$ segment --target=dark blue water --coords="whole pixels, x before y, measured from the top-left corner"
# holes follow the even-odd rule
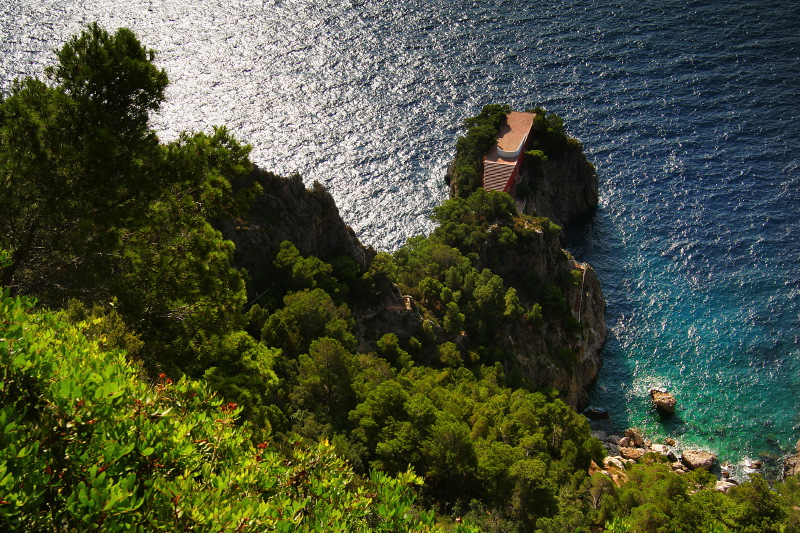
[[[600,175],[601,205],[582,236],[569,245],[577,256],[596,265],[607,296],[610,336],[593,402],[610,410],[616,425],[639,425],[654,437],[675,436],[683,445],[709,448],[731,461],[784,455],[800,436],[800,245],[794,235],[800,221],[800,3],[794,1],[748,2],[608,1],[564,2],[389,0],[362,1],[78,0],[10,0],[0,8],[0,86],[7,88],[13,76],[39,73],[52,59],[50,51],[93,19],[108,27],[129,26],[160,53],[158,61],[170,74],[169,102],[153,122],[165,140],[181,132],[225,124],[254,148],[253,159],[279,173],[300,172],[308,182],[319,180],[333,192],[344,216],[368,244],[392,250],[407,237],[431,229],[426,215],[447,196],[442,178],[463,118],[475,114],[486,103],[507,103],[520,110],[540,104],[564,117],[570,133],[582,140]],[[668,387],[680,400],[676,418],[664,422],[651,413],[646,394],[651,386]]]

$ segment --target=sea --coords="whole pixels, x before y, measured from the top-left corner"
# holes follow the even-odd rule
[[[8,91],[14,78],[39,75],[54,62],[54,50],[94,20],[110,31],[123,26],[133,29],[171,78],[166,103],[151,122],[163,140],[173,140],[183,131],[208,131],[221,124],[253,148],[252,159],[268,170],[322,183],[335,197],[342,216],[366,244],[391,252],[411,236],[431,231],[430,211],[449,196],[443,179],[465,119],[489,103],[503,103],[519,111],[540,106],[563,117],[569,134],[579,139],[598,171],[600,203],[595,213],[568,231],[567,248],[597,270],[607,299],[608,337],[602,370],[591,396],[592,405],[609,410],[611,431],[636,426],[655,441],[673,437],[681,447],[707,449],[744,474],[752,460],[776,467],[800,438],[800,240],[800,76],[800,3],[795,0],[574,0],[24,0],[5,0],[0,7],[0,89]],[[647,397],[651,388],[665,388],[677,396],[678,410],[672,418],[660,418]]]

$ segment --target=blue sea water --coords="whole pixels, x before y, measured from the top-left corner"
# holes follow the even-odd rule
[[[167,103],[153,121],[163,139],[173,139],[181,130],[206,130],[223,123],[254,147],[253,159],[269,170],[320,181],[334,194],[342,214],[366,243],[392,250],[410,236],[431,230],[428,213],[448,195],[442,179],[463,120],[488,103],[506,103],[519,110],[540,105],[564,117],[569,133],[580,139],[598,169],[601,201],[596,213],[570,237],[571,252],[596,266],[607,297],[610,334],[592,403],[610,410],[615,427],[639,426],[656,439],[672,436],[683,445],[711,449],[730,462],[779,457],[791,451],[800,436],[800,245],[794,233],[800,221],[800,6],[795,0],[753,2],[594,0],[578,1],[440,0],[7,0],[0,8],[0,87],[8,90],[13,77],[41,74],[57,46],[95,19],[108,28],[130,26],[152,48],[171,79]],[[646,395],[652,386],[667,387],[680,400],[676,417],[665,421],[652,412]]]

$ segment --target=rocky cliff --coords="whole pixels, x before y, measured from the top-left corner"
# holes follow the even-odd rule
[[[236,245],[235,263],[248,271],[251,281],[248,285],[251,298],[269,288],[270,280],[263,274],[271,270],[270,266],[280,243],[284,241],[291,241],[304,256],[312,255],[325,260],[342,255],[349,257],[364,269],[376,252],[361,244],[351,227],[344,223],[333,198],[321,185],[315,182],[312,189],[307,189],[299,176],[281,177],[257,168],[251,174],[247,183],[238,184],[243,187],[256,180],[262,187],[264,192],[256,198],[248,212],[239,220],[228,220],[221,223],[220,228],[225,238],[233,241]]]
[[[479,268],[489,268],[518,290],[522,299],[531,302],[542,302],[544,323],[540,328],[511,326],[507,333],[504,349],[515,357],[526,379],[535,386],[551,386],[559,390],[565,402],[578,409],[584,408],[588,403],[587,389],[596,380],[601,362],[600,352],[607,337],[605,314],[606,304],[596,271],[588,264],[576,261],[560,247],[560,231],[554,229],[545,221],[543,229],[528,232],[511,245],[503,245],[491,239],[479,256]],[[557,288],[564,301],[552,302],[552,296],[547,294],[547,288]],[[535,280],[536,289],[531,289],[531,280]]]
[[[595,208],[598,202],[598,182],[595,167],[587,159],[579,142],[574,139],[569,139],[556,150],[550,150],[547,156],[547,161],[537,165],[525,163],[522,174],[522,187],[517,191],[527,191],[525,213],[547,217],[558,224],[564,226],[589,213]]]
[[[518,218],[510,223],[519,237],[512,243],[500,237],[500,226],[493,227],[499,235],[488,238],[473,260],[479,270],[487,268],[504,278],[506,286],[514,286],[527,307],[542,301],[543,315],[541,323],[534,326],[522,320],[504,322],[497,348],[505,354],[505,362],[516,361],[507,370],[520,372],[522,380],[534,386],[551,386],[559,390],[566,402],[578,409],[587,404],[586,389],[596,378],[600,363],[599,352],[606,338],[605,303],[598,279],[592,267],[578,262],[561,249],[560,230],[544,218]],[[236,263],[248,271],[250,278],[249,289],[251,302],[274,284],[272,264],[281,241],[292,241],[303,256],[313,255],[327,261],[337,256],[348,256],[365,271],[375,255],[375,251],[362,245],[350,227],[343,222],[332,196],[318,184],[307,190],[299,176],[284,178],[256,169],[249,179],[259,181],[263,190],[244,217],[219,224],[224,236],[236,243]],[[383,333],[392,332],[404,343],[414,336],[420,339],[423,322],[428,320],[413,301],[405,297],[394,285],[386,284],[380,294],[364,300],[349,302],[362,352],[374,349],[374,343]],[[595,174],[576,170],[581,158],[576,155],[567,163],[553,162],[552,172],[578,172],[579,176],[565,176],[562,181],[570,184],[570,191],[578,190],[581,178],[589,183],[583,188],[597,187]],[[552,210],[567,220],[590,203],[592,194],[584,193],[579,197],[573,194],[574,206],[563,200]],[[452,341],[469,343],[469,339],[449,339],[435,323],[434,330],[440,342]],[[548,194],[567,191],[551,185]],[[541,202],[549,196],[541,193]]]

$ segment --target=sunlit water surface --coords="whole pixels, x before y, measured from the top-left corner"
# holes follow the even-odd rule
[[[207,130],[222,123],[253,147],[253,160],[281,174],[300,173],[308,184],[317,179],[334,194],[343,217],[368,244],[391,251],[410,236],[431,230],[428,213],[448,195],[442,179],[463,120],[488,103],[507,103],[520,110],[540,104],[564,117],[570,133],[582,140],[599,173],[601,203],[593,218],[571,237],[570,249],[597,268],[608,299],[609,339],[592,403],[609,409],[616,428],[638,425],[655,438],[674,436],[685,446],[705,447],[734,462],[786,455],[800,436],[800,246],[794,234],[800,218],[800,3],[789,0],[758,2],[591,0],[583,2],[440,1],[118,0],[72,1],[8,0],[0,9],[0,86],[7,90],[13,77],[39,74],[53,59],[51,51],[90,22],[133,28],[147,46],[154,48],[171,81],[166,105],[153,123],[165,141],[184,130]],[[668,387],[679,399],[679,412],[666,422],[652,412],[646,394],[653,386]]]

